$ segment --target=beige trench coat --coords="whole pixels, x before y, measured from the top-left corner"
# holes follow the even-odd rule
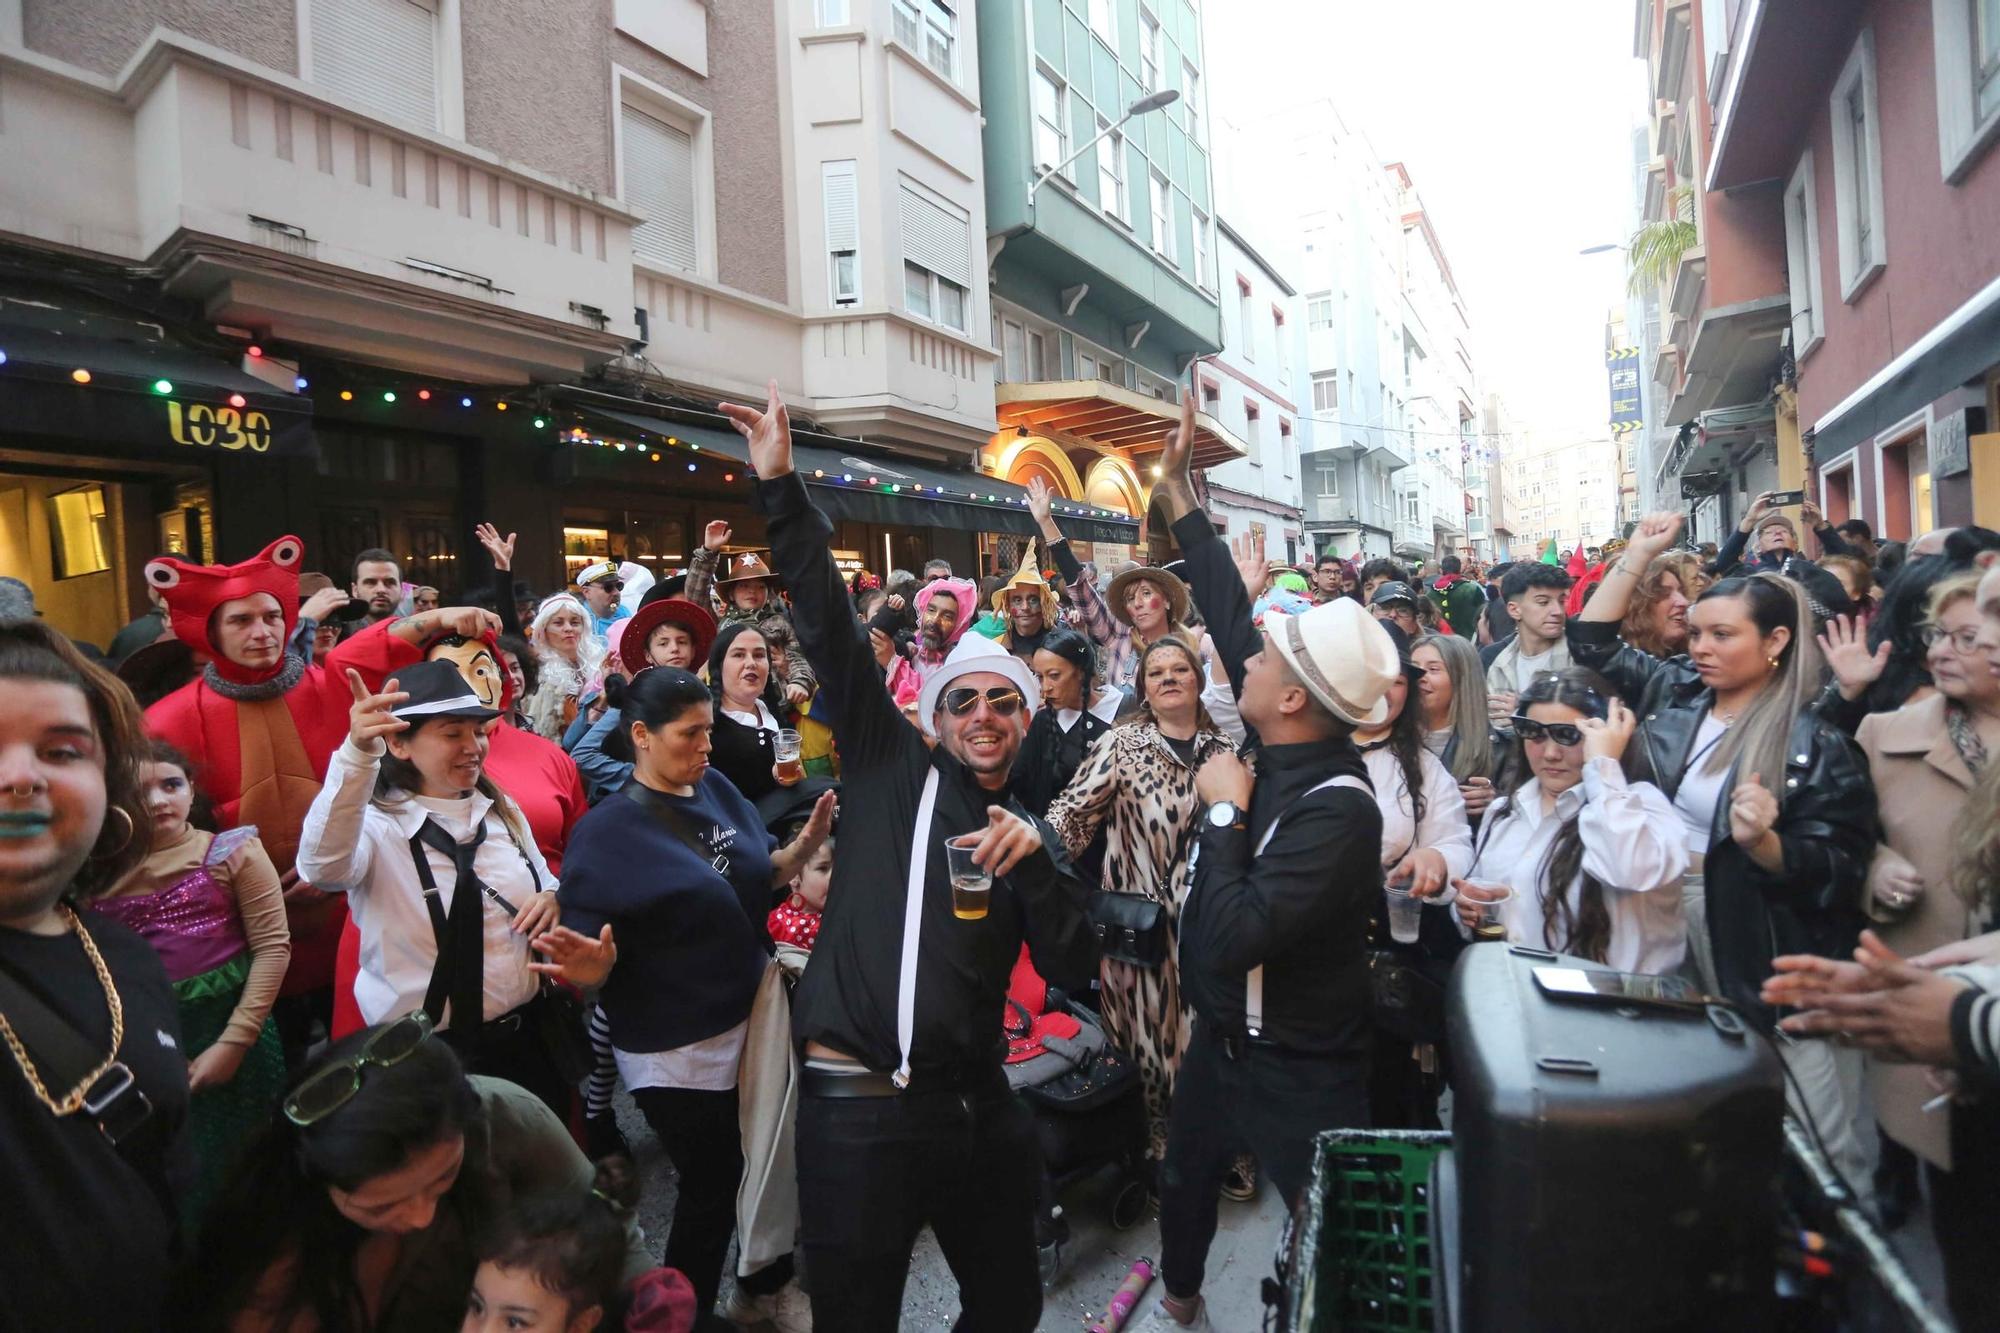
[[[1978,916],[1950,885],[1955,823],[1974,780],[1946,731],[1944,696],[1934,695],[1890,713],[1868,715],[1856,736],[1870,763],[1886,844],[1877,848],[1863,907],[1886,944],[1906,957],[1978,934]],[[1868,1062],[1869,1097],[1887,1135],[1940,1167],[1950,1169],[1949,1115],[1919,1109],[1936,1095],[1923,1067],[1872,1060]],[[1911,863],[1926,887],[1915,905],[1904,913],[1888,912],[1875,903],[1872,891],[1878,871],[1896,855]]]

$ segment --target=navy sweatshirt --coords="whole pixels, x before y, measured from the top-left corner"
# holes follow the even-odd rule
[[[777,847],[751,805],[723,774],[710,768],[690,798],[665,795],[635,782],[596,805],[579,821],[566,848],[560,890],[563,924],[594,937],[607,922],[613,927],[619,958],[600,996],[615,1047],[635,1054],[671,1050],[722,1033],[747,1020],[771,949],[765,922],[773,901],[771,852]],[[678,811],[709,853],[700,857],[655,814],[656,805]]]

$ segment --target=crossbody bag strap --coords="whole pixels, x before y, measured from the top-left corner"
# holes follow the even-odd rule
[[[1254,1038],[1260,1036],[1263,1023],[1263,992],[1264,968],[1261,964],[1249,971],[1246,979],[1245,1022],[1247,1035]],[[1359,790],[1373,798],[1372,787],[1363,779],[1350,775],[1339,775],[1313,786],[1298,799],[1303,800],[1323,790],[1342,787]],[[1261,856],[1276,832],[1282,816],[1274,818],[1257,843],[1254,854]]]
[[[688,847],[699,859],[708,863],[720,874],[727,878],[729,871],[729,858],[724,854],[712,852],[681,813],[646,795],[642,784],[632,783],[622,789],[622,794],[648,812],[678,840]]]
[[[61,1015],[4,965],[0,963],[0,1012],[5,1014],[20,1043],[45,1085],[66,1095],[95,1070],[104,1057],[72,1022]],[[122,1060],[113,1060],[86,1092],[81,1109],[115,1145],[152,1115],[150,1100],[138,1089],[134,1074]]]

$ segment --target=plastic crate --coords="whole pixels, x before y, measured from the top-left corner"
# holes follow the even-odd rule
[[[1286,1285],[1287,1329],[1308,1333],[1330,1333],[1334,1330],[1431,1330],[1434,1304],[1430,1222],[1432,1165],[1452,1141],[1449,1133],[1430,1131],[1334,1130],[1321,1133],[1315,1141],[1313,1175],[1297,1216]]]

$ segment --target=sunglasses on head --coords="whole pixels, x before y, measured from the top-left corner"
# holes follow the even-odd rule
[[[1583,733],[1580,728],[1572,724],[1538,722],[1516,713],[1509,719],[1515,732],[1524,742],[1538,743],[1546,738],[1566,747],[1580,745],[1583,740]]]
[[[433,1032],[433,1024],[427,1013],[419,1009],[376,1032],[352,1055],[310,1076],[287,1096],[282,1108],[287,1119],[296,1126],[307,1127],[329,1117],[358,1094],[367,1067],[389,1068],[409,1058]]]
[[[1021,693],[1011,687],[993,687],[983,691],[968,686],[944,691],[941,700],[943,706],[952,716],[963,716],[971,712],[982,697],[991,710],[1002,717],[1011,717],[1026,703]]]

